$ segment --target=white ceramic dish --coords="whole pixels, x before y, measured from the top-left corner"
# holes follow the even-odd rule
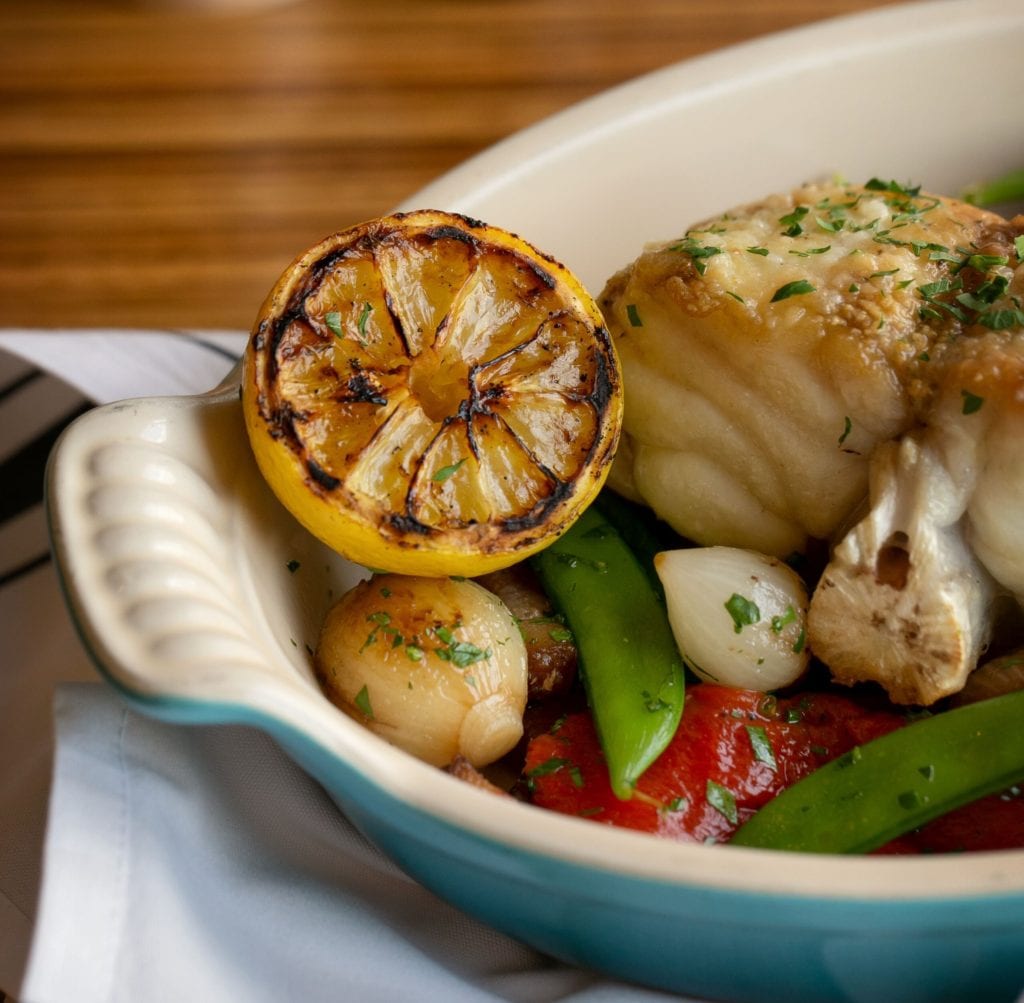
[[[361,575],[308,537],[271,497],[251,462],[234,384],[201,397],[138,400],[96,410],[71,426],[55,453],[47,483],[53,542],[73,616],[98,666],[136,706],[165,719],[193,723],[242,720],[267,729],[313,774],[366,833],[418,879],[484,920],[559,957],[657,986],[729,1000],[1012,1000],[1024,986],[1024,852],[917,858],[830,858],[675,844],[487,796],[394,750],[333,709],[315,687],[308,653],[330,598]],[[811,177],[838,172],[857,180],[880,174],[949,192],[1024,163],[1024,6],[1002,0],[941,0],[830,22],[668,68],[569,110],[495,147],[409,199],[405,207],[451,208],[517,231],[573,268],[594,291],[649,240],[676,235],[696,219]]]

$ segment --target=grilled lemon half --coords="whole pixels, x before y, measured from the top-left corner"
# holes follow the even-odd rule
[[[243,364],[242,401],[248,433],[259,468],[279,499],[308,530],[343,556],[374,569],[428,576],[477,575],[512,564],[545,546],[567,529],[597,494],[607,474],[619,437],[622,415],[621,377],[614,349],[596,303],[569,270],[511,233],[465,217],[438,211],[419,211],[371,220],[324,240],[293,261],[271,291],[254,326]]]

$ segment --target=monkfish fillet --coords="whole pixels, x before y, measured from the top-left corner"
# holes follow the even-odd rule
[[[609,281],[600,299],[622,362],[626,400],[624,436],[610,482],[622,493],[646,503],[679,532],[700,544],[741,546],[784,557],[805,549],[811,539],[831,541],[836,549],[812,602],[809,626],[813,650],[842,682],[875,678],[900,701],[928,703],[960,687],[988,641],[993,599],[1001,592],[1024,596],[1024,216],[1011,221],[962,202],[877,179],[861,186],[837,182],[808,185],[720,215],[646,251]],[[939,600],[921,603],[936,587],[935,573],[946,580]],[[893,650],[888,663],[879,668],[878,653]]]

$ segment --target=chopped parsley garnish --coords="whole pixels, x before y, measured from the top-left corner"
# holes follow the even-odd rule
[[[376,642],[378,636],[378,632],[383,628],[388,634],[396,635],[399,633],[393,627],[389,627],[391,620],[390,615],[384,611],[377,611],[367,615],[366,620],[375,624],[375,625],[366,638],[360,649],[360,653],[368,647]]]
[[[747,248],[746,247],[747,252],[753,254],[761,256],[768,256],[770,252],[768,248],[759,246],[752,246]]]
[[[990,305],[1000,298],[1007,290],[1010,280],[1004,275],[995,275],[976,289],[973,294],[964,293],[957,297],[958,301],[973,308],[979,310]]]
[[[823,230],[830,233],[837,233],[842,230],[845,225],[846,220],[839,215],[835,215],[828,219],[824,219],[820,217],[815,218],[816,224]]]
[[[452,477],[462,466],[466,462],[466,458],[464,457],[453,463],[442,467],[435,472],[431,478],[432,482],[441,483]]]
[[[967,415],[974,414],[980,410],[984,403],[984,398],[973,393],[963,388],[961,391],[963,401],[962,408],[962,414]]]
[[[738,812],[735,797],[729,789],[715,781],[708,779],[706,786],[706,795],[708,803],[727,819],[733,825],[738,824]]]
[[[778,634],[789,624],[796,622],[797,616],[793,606],[789,604],[783,614],[771,617],[770,626],[773,633]]]
[[[1014,244],[1018,260],[1024,264],[1024,234],[1015,237]]]
[[[672,246],[670,250],[687,254],[692,260],[695,268],[700,275],[704,275],[707,268],[707,259],[723,252],[718,246],[702,245],[698,241],[688,234],[681,242]]]
[[[626,306],[626,308],[629,321],[632,327],[642,327],[643,323],[636,305],[631,303]]]
[[[943,278],[934,282],[924,284],[918,287],[918,291],[925,300],[932,300],[942,294],[961,287],[962,284],[960,279],[952,280],[947,278]]]
[[[548,633],[551,640],[560,643],[571,643],[574,639],[572,631],[564,627],[550,629]]]
[[[365,683],[355,697],[354,702],[356,706],[364,716],[372,720],[374,716],[367,687]]]
[[[792,647],[792,652],[798,654],[802,653],[806,644],[806,630],[802,627],[798,636]]]
[[[996,255],[989,255],[977,253],[968,256],[965,264],[979,271],[984,272],[994,267],[1008,265],[1009,261],[1008,256]]]
[[[928,256],[929,261],[953,263],[959,266],[962,265],[962,258],[947,248],[940,245],[926,245],[930,252]]]
[[[742,631],[743,627],[758,623],[761,617],[760,610],[754,602],[734,592],[724,605],[734,623],[734,632],[738,634]]]
[[[1024,310],[1018,308],[1014,309],[1007,308],[1005,309],[992,309],[986,310],[977,316],[976,322],[992,330],[1004,330],[1024,326]]]
[[[810,211],[809,207],[802,205],[795,207],[793,211],[779,218],[779,222],[784,228],[783,235],[793,237],[800,235],[803,231],[802,220]]]
[[[531,779],[554,774],[563,770],[567,770],[573,784],[576,788],[582,788],[584,784],[582,774],[578,766],[569,759],[562,757],[551,757],[526,772],[526,776]]]
[[[490,657],[491,653],[489,649],[482,649],[470,642],[457,642],[448,649],[448,658],[458,667],[465,667]],[[438,651],[439,656],[443,651]]]
[[[875,177],[866,182],[864,187],[868,190],[886,192],[914,197],[920,193],[920,185],[915,186],[903,185],[893,180],[886,181]]]
[[[357,328],[361,342],[365,343],[366,337],[366,325],[369,317],[373,310],[372,304],[366,301],[363,306],[357,322]]]
[[[549,775],[554,773],[566,767],[573,765],[572,761],[563,757],[551,757],[527,771],[527,776],[535,777]]]
[[[339,338],[343,336],[343,331],[341,325],[341,317],[340,313],[336,311],[325,313],[324,320],[328,328]]]
[[[800,279],[785,284],[776,290],[770,301],[773,303],[778,302],[797,295],[802,295],[814,292],[815,288],[810,282],[804,279]]]
[[[441,641],[443,646],[433,648],[434,653],[444,661],[448,661],[460,668],[464,668],[477,662],[491,658],[492,653],[490,649],[482,649],[469,641],[460,641],[456,639],[451,629],[443,626],[433,628],[434,635]],[[461,624],[456,624],[454,629],[458,628]]]
[[[771,742],[764,727],[757,725],[745,725],[746,731],[748,735],[755,760],[764,764],[774,771],[777,767],[777,763]]]
[[[831,250],[831,245],[827,245],[818,247],[806,250],[799,250],[795,249],[789,251],[790,254],[801,257],[806,257],[823,254]]]
[[[852,419],[848,416],[844,416],[844,429],[838,440],[838,445],[842,445],[851,433],[852,429]]]

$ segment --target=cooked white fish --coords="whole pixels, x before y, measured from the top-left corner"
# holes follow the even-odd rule
[[[901,701],[927,703],[959,688],[988,640],[993,596],[1004,590],[1024,598],[1024,274],[1020,261],[1024,217],[1009,221],[974,206],[876,180],[865,185],[817,183],[724,214],[653,247],[609,281],[601,300],[622,361],[626,396],[625,437],[611,480],[621,492],[645,502],[681,533],[702,544],[748,547],[782,557],[805,548],[811,539],[841,541],[812,602],[809,626],[812,647],[842,682],[875,677]],[[873,509],[850,529],[867,497],[871,477]]]

